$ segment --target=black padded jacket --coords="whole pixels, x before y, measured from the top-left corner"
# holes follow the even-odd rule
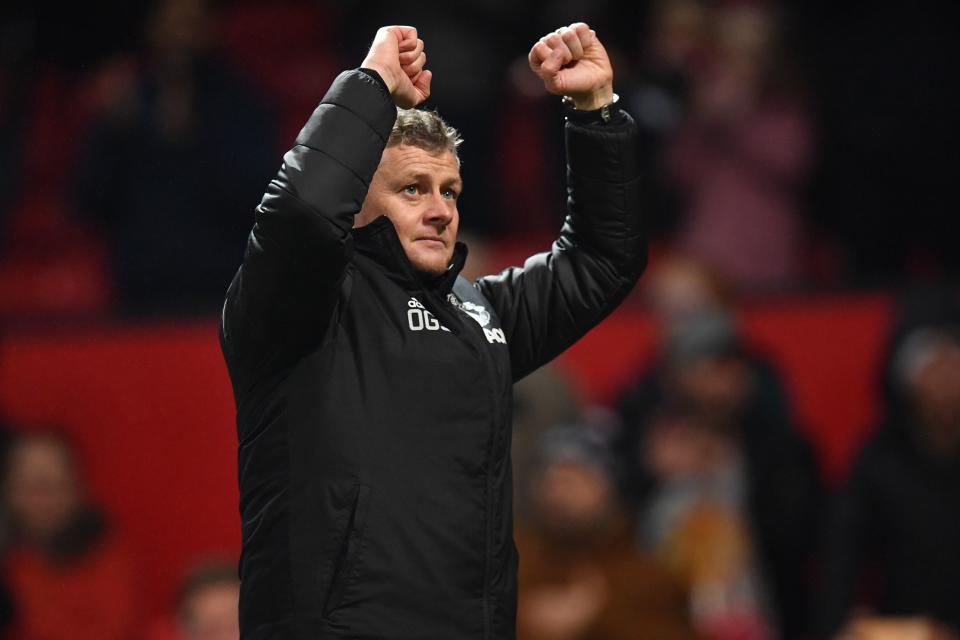
[[[451,266],[443,276],[426,279],[413,270],[387,217],[360,228],[352,227],[397,115],[382,80],[360,69],[341,73],[302,130],[257,209],[244,260],[227,293],[219,332],[236,399],[242,540],[240,620],[244,640],[347,638],[462,639],[514,638],[517,558],[512,536],[511,425],[512,384],[567,348],[610,312],[630,290],[645,265],[646,247],[639,212],[635,125],[622,110],[608,123],[567,123],[568,215],[553,249],[530,258],[520,267],[454,287],[467,250],[458,243]]]

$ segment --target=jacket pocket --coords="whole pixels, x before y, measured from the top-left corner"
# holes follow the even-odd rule
[[[341,544],[336,565],[323,609],[324,617],[328,617],[340,604],[347,585],[352,574],[361,548],[372,490],[368,485],[358,484],[352,511]]]

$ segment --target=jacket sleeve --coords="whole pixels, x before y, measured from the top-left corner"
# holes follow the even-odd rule
[[[227,292],[221,320],[221,342],[232,369],[271,370],[291,362],[322,337],[337,302],[336,294],[352,252],[351,231],[355,214],[360,210],[396,117],[396,109],[385,85],[373,71],[353,70],[340,73],[299,134],[292,149],[285,153],[280,170],[270,183],[256,211],[243,262]]]
[[[549,361],[576,341],[611,312],[629,292],[646,265],[646,237],[639,210],[639,187],[636,126],[628,114],[620,110],[609,124],[565,123],[567,170],[568,213],[559,238],[550,251],[532,256],[520,267],[513,267],[500,274],[479,279],[475,284],[494,307],[500,318],[510,351],[513,379],[518,380]]]

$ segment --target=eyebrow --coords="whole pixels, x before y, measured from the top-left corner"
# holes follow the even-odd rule
[[[441,186],[455,186],[462,189],[463,181],[459,175],[442,181]],[[428,173],[422,172],[418,172],[413,174],[411,179],[415,181],[422,181],[432,179],[435,175]]]

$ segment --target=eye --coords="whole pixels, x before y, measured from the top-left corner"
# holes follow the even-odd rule
[[[456,200],[458,196],[458,192],[452,189],[444,189],[442,193],[443,197],[449,199]]]
[[[416,195],[418,192],[418,187],[414,184],[410,184],[403,187],[403,192],[409,195]]]

